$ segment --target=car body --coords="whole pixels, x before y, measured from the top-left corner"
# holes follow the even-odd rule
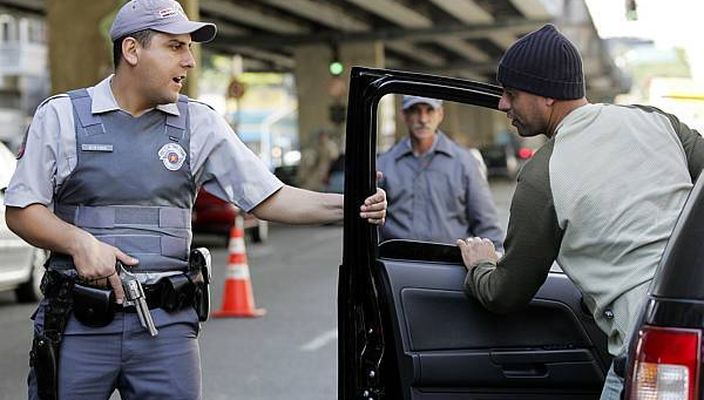
[[[229,241],[230,230],[234,226],[235,218],[241,211],[238,207],[211,194],[205,190],[201,189],[197,196],[192,215],[192,228],[194,233],[203,233],[220,235]],[[253,214],[244,213],[244,224],[245,232],[250,236],[253,241],[258,243],[266,241],[268,237],[268,222],[257,219]]]
[[[693,400],[704,398],[702,387],[702,335],[704,331],[704,269],[701,264],[704,259],[704,231],[702,227],[704,220],[704,180],[700,177],[694,185],[662,256],[637,328],[632,335],[626,365],[626,380],[625,399],[661,398]]]
[[[16,161],[13,154],[4,144],[0,143],[0,291],[14,290],[17,301],[24,302],[32,302],[42,297],[39,287],[44,270],[43,265],[47,256],[46,251],[33,247],[21,239],[9,230],[5,221],[5,207],[4,202],[5,190],[15,169]]]
[[[525,143],[525,139],[519,137],[514,133],[504,131],[498,134],[494,143],[481,149],[482,156],[483,156],[487,165],[489,176],[503,176],[511,179],[515,178],[519,170],[526,161],[532,157],[534,150]]]
[[[285,184],[293,186],[297,186],[297,182],[298,164],[294,164],[292,165],[285,165],[279,166],[274,169],[274,175],[278,178]]]
[[[491,399],[598,399],[611,361],[605,337],[584,305],[579,291],[559,268],[553,268],[536,296],[522,312],[505,315],[493,314],[464,293],[463,283],[466,272],[457,246],[418,241],[395,239],[378,244],[378,229],[357,217],[358,207],[375,189],[377,125],[376,111],[380,98],[388,94],[422,95],[497,111],[501,90],[498,86],[451,78],[397,71],[354,67],[351,72],[347,117],[345,175],[345,216],[342,265],[339,271],[338,306],[339,358],[338,399],[451,400]]]

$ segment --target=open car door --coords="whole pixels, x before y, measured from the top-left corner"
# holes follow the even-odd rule
[[[358,217],[359,206],[375,189],[377,126],[377,107],[382,96],[389,94],[419,95],[496,110],[501,93],[497,86],[450,78],[379,69],[352,68],[347,119],[345,181],[345,211],[343,263],[340,269],[338,299],[339,349],[339,399],[343,400],[536,399],[597,399],[611,361],[606,350],[606,340],[583,305],[578,291],[559,269],[553,271],[530,305],[518,314],[494,315],[464,293],[463,284],[466,272],[457,246],[405,240],[391,240],[378,245],[377,228]]]

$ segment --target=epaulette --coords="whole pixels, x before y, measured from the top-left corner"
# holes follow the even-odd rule
[[[204,102],[197,100],[193,99],[189,97],[188,99],[189,103],[197,103],[205,106],[209,108],[214,111],[216,111],[212,106]]]
[[[58,98],[67,98],[69,97],[68,94],[64,93],[60,93],[47,98],[40,103],[37,107],[35,111],[35,112],[38,110],[46,104],[51,101]]]

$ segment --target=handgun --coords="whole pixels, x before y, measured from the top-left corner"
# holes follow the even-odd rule
[[[117,262],[117,270],[122,283],[123,289],[125,293],[125,299],[124,306],[135,306],[140,323],[149,333],[152,336],[156,336],[158,331],[154,323],[147,303],[145,294],[141,284],[136,276],[125,269],[123,264],[121,262]]]

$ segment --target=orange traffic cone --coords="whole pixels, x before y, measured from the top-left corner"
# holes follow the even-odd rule
[[[229,249],[229,257],[227,273],[223,295],[222,308],[218,311],[214,312],[213,316],[217,318],[224,317],[259,317],[266,313],[266,309],[256,309],[255,306],[248,265],[246,256],[244,238],[244,221],[242,216],[238,214],[235,220],[235,224],[230,232]]]

